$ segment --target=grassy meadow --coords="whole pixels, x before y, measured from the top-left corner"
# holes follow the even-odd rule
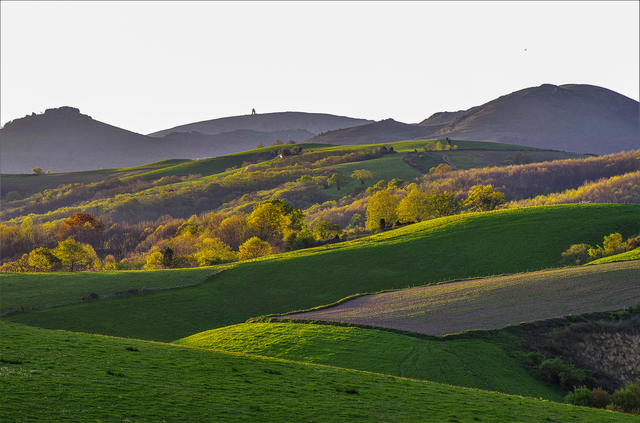
[[[2,390],[0,405],[3,421],[233,421],[272,422],[326,421],[401,422],[413,421],[485,422],[625,422],[638,421],[636,416],[560,404],[542,400],[352,370],[198,348],[27,327],[0,321],[0,334],[3,344],[0,371]]]
[[[325,325],[289,323],[246,323],[203,332],[175,342],[179,344],[279,358],[300,362],[314,363],[404,377],[484,390],[490,390],[517,395],[561,401],[563,396],[526,372],[517,360],[507,355],[499,345],[483,340],[458,339],[454,337],[436,338],[419,338],[393,332],[362,328]]]
[[[270,314],[280,314],[330,304],[354,294],[418,286],[451,280],[524,272],[560,266],[560,253],[575,243],[597,244],[605,234],[620,232],[626,237],[640,231],[640,206],[616,204],[577,204],[546,207],[539,207],[460,215],[428,221],[354,241],[282,254],[237,264],[198,285],[178,290],[153,291],[9,315],[2,319],[34,326],[168,342],[204,331],[245,322],[249,318]],[[3,289],[3,295],[16,299],[22,294]],[[28,297],[22,296],[19,303],[38,305]],[[5,274],[2,279],[9,282],[15,274]],[[47,303],[57,303],[54,295]],[[56,274],[49,282],[55,284]]]

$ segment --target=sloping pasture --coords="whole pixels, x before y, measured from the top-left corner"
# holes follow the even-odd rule
[[[197,348],[60,331],[53,331],[0,322],[0,337],[3,341],[0,365],[0,406],[2,421],[140,421],[203,422],[207,421],[296,422],[305,421],[350,422],[471,421],[512,422],[569,421],[598,423],[638,421],[635,416],[561,404],[540,400],[370,373]]]
[[[559,401],[563,396],[529,374],[516,359],[507,355],[500,345],[482,340],[457,339],[449,337],[443,338],[419,338],[398,333],[364,328],[327,325],[287,323],[247,323],[203,332],[175,342],[179,344],[246,353],[310,363],[322,364],[473,388]]]
[[[285,316],[284,318],[334,321],[384,327],[439,336],[467,331],[492,329],[520,323],[565,316],[571,314],[579,314],[623,308],[640,304],[640,260],[618,263],[542,271],[523,274],[462,281],[408,289],[361,297],[330,308]]]

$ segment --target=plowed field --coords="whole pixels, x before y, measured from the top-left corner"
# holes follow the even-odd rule
[[[332,308],[284,316],[283,318],[336,321],[393,328],[439,336],[471,330],[493,329],[529,321],[623,308],[640,303],[640,261],[625,262],[537,272],[456,282],[409,289],[361,297]]]

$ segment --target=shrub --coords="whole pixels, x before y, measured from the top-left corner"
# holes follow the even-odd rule
[[[580,406],[589,406],[591,401],[592,393],[587,387],[580,387],[576,388],[574,385],[574,391],[569,393],[564,399],[564,403]]]
[[[610,402],[610,397],[609,393],[605,390],[601,388],[594,388],[592,392],[591,397],[589,403],[589,407],[596,408],[605,408]]]
[[[238,260],[246,260],[260,257],[268,255],[272,253],[272,247],[268,242],[264,241],[257,237],[252,237],[244,243],[239,247]]]
[[[588,251],[590,246],[586,244],[575,244],[561,254],[563,261],[567,263],[579,265],[588,262],[590,258]]]
[[[632,412],[640,414],[640,382],[635,382],[629,383],[622,388],[615,391],[611,398],[612,404],[620,408],[627,413],[632,413]]]

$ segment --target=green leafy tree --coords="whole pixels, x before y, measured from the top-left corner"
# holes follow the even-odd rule
[[[264,241],[257,237],[253,237],[249,239],[239,247],[238,258],[240,260],[247,260],[269,255],[272,253],[272,247],[268,242]]]
[[[465,201],[463,205],[473,211],[487,211],[494,210],[505,202],[505,195],[494,190],[492,185],[488,185],[484,186],[480,185],[475,185],[470,188],[467,199]]]
[[[164,267],[163,262],[163,254],[159,251],[154,251],[146,257],[145,263],[143,267],[146,270],[152,270],[161,269]]]
[[[200,266],[210,266],[218,264],[237,261],[237,254],[230,249],[232,248],[217,238],[206,238],[198,244],[198,250],[194,255],[194,257]]]
[[[355,170],[351,175],[352,178],[356,180],[360,181],[361,184],[363,184],[368,180],[373,179],[373,175],[370,171],[363,169],[359,170]]]
[[[392,189],[397,188],[403,184],[404,182],[404,180],[397,178],[393,178],[387,185],[387,189]]]
[[[287,232],[295,231],[300,229],[304,219],[304,215],[300,209],[295,209],[283,200],[277,199],[262,202],[256,205],[251,214],[246,218],[247,225],[256,230],[259,236],[266,239],[271,238],[276,238]]]
[[[399,202],[388,190],[383,190],[375,193],[369,200],[366,212],[367,219],[366,224],[367,229],[375,229],[379,228],[381,220],[384,219],[385,227],[391,227],[398,219],[397,209]]]
[[[343,232],[339,225],[326,221],[321,221],[316,223],[313,227],[313,231],[317,239],[322,240],[333,238],[337,235],[340,236]]]
[[[397,211],[400,221],[405,222],[420,222],[429,218],[430,214],[428,206],[428,202],[429,198],[427,194],[417,189],[413,189],[408,195],[399,202]]]
[[[588,253],[590,246],[584,243],[582,244],[576,244],[569,246],[571,247],[564,252],[560,254],[562,258],[566,263],[578,265],[583,264],[589,261],[589,253]]]
[[[331,186],[335,186],[338,191],[341,187],[346,185],[350,182],[348,180],[343,174],[339,173],[334,173],[327,181],[328,185]]]
[[[58,245],[54,251],[54,253],[61,261],[63,266],[68,266],[71,272],[73,272],[76,266],[80,266],[85,265],[89,262],[90,254],[84,246],[73,238],[69,238],[64,241],[59,242]]]
[[[37,271],[48,271],[57,270],[61,267],[62,263],[60,259],[54,255],[54,251],[48,248],[41,247],[34,250],[30,252],[28,258],[28,262],[29,266],[33,267]]]
[[[429,214],[435,218],[453,215],[459,213],[462,207],[463,203],[456,192],[452,191],[442,191],[444,192],[429,195],[428,202],[428,206]]]
[[[619,254],[626,250],[627,243],[624,242],[621,233],[613,233],[608,236],[605,236],[604,239],[603,247],[597,246],[594,248],[589,248],[588,252],[589,256],[593,259]]]

